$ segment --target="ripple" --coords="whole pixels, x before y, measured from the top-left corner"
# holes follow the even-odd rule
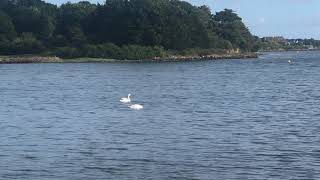
[[[135,64],[43,64],[39,73],[37,64],[0,66],[1,101],[0,114],[0,174],[3,179],[137,179],[228,179],[232,180],[245,179],[320,179],[320,142],[316,135],[320,129],[318,106],[320,99],[320,71],[315,67],[320,67],[320,52],[292,54],[284,53],[265,55],[258,61],[235,60],[179,63]],[[134,101],[144,104],[147,108],[139,112],[133,112],[119,102],[119,97],[129,93],[134,93]],[[296,63],[292,66],[288,66],[285,60],[289,57]]]

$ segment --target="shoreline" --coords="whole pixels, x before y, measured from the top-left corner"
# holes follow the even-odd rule
[[[267,52],[265,53],[272,52],[288,52],[299,51],[304,52],[309,51],[313,52],[311,51],[320,51],[320,48],[317,48],[313,49],[284,49],[270,50],[263,50],[256,52],[259,53],[263,53]]]
[[[23,55],[19,56],[15,55],[9,56],[0,56],[0,64],[19,64],[42,63],[133,63],[156,62],[177,62],[200,61],[218,60],[239,59],[249,59],[258,58],[258,53],[237,53],[235,54],[215,54],[203,56],[172,56],[164,58],[159,58],[157,57],[152,59],[134,60],[122,60],[102,58],[96,58],[84,57],[69,59],[64,59],[57,57],[52,56],[30,55]]]

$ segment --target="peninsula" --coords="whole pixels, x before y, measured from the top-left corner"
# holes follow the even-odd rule
[[[84,59],[101,62],[120,60],[126,61],[135,60],[150,60],[154,61],[167,60],[191,60],[241,58],[256,57],[255,52],[260,49],[261,42],[260,38],[252,35],[239,16],[232,10],[228,9],[214,13],[206,6],[195,6],[185,1],[173,0],[109,0],[104,4],[93,4],[87,1],[76,3],[66,3],[59,6],[39,0],[0,0],[0,63],[54,62],[80,62]]]

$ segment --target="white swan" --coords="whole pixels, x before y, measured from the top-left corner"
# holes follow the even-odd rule
[[[290,60],[288,60],[288,63],[291,64],[293,62]]]
[[[130,105],[129,108],[136,110],[140,110],[144,108],[142,105],[138,104],[132,104],[134,105]]]
[[[132,94],[128,94],[128,97],[124,97],[120,99],[120,102],[125,103],[130,103],[131,101],[130,97],[131,95]]]

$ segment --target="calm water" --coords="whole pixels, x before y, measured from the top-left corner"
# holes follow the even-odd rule
[[[116,64],[46,64],[0,65],[0,179],[42,180],[47,179],[75,180],[122,179],[202,179],[206,180],[280,179],[320,179],[320,173],[320,52],[267,53],[256,60],[235,60],[174,63]],[[119,99],[132,92],[134,101],[146,107],[141,111],[134,111],[119,102]],[[288,59],[293,59],[293,64],[287,64]]]

